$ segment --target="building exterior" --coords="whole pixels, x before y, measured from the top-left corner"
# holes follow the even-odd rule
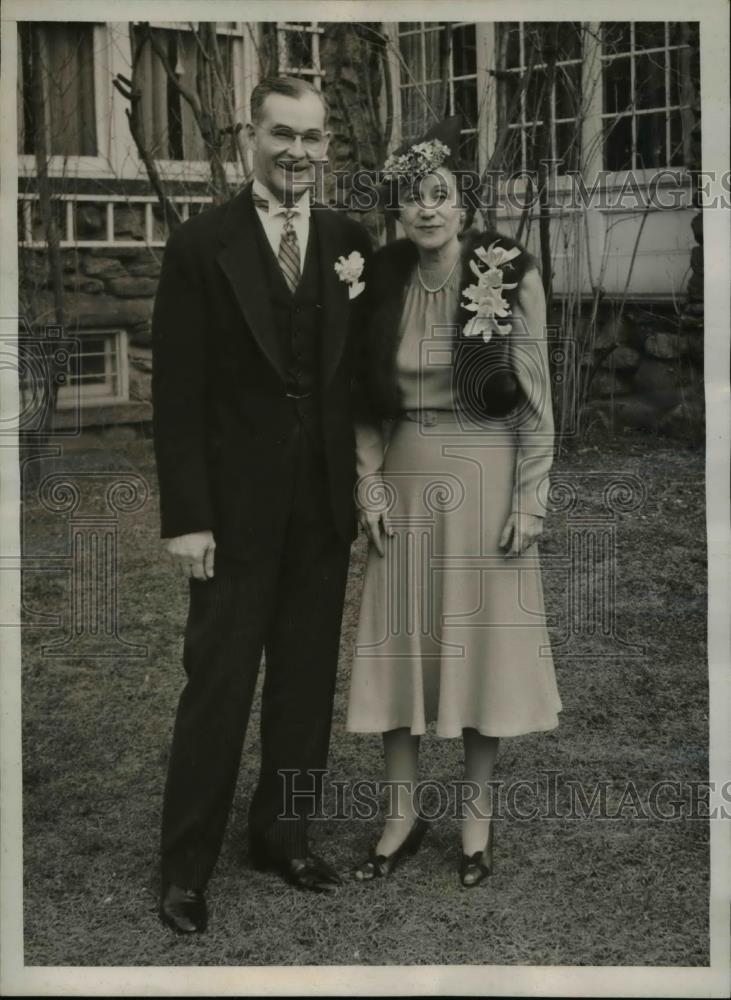
[[[332,112],[331,162],[335,174],[377,166],[385,153],[445,114],[462,113],[465,158],[488,176],[488,221],[521,238],[544,264],[549,253],[557,315],[590,318],[596,327],[588,351],[601,350],[608,322],[619,313],[619,346],[597,383],[599,397],[631,397],[638,386],[673,389],[673,407],[681,401],[702,355],[702,253],[689,169],[698,165],[697,25],[661,22],[556,24],[431,22],[347,23],[218,22],[214,28],[216,59],[207,105],[220,126],[218,154],[231,192],[247,180],[249,165],[238,124],[247,121],[250,92],[263,73],[288,72],[305,76],[326,93]],[[48,274],[48,225],[41,215],[39,173],[47,173],[60,240],[65,327],[79,343],[73,372],[58,394],[58,419],[80,404],[83,425],[149,422],[150,314],[167,230],[165,211],[151,184],[145,155],[152,161],[165,192],[183,220],[218,198],[195,104],[204,87],[200,36],[192,24],[56,23],[18,25],[19,240],[22,313],[35,331],[57,321],[57,300]],[[136,114],[145,154],[131,137],[129,83],[137,95]],[[377,240],[385,238],[383,219],[375,211],[366,218]],[[543,183],[545,224],[541,238],[539,189]],[[39,167],[39,128],[46,154]]]

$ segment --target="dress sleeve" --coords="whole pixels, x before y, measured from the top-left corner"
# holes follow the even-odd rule
[[[357,506],[364,510],[379,510],[386,506],[385,500],[386,494],[382,473],[385,450],[385,442],[382,423],[374,419],[359,418],[355,422],[356,461],[357,483],[356,490]]]
[[[549,482],[548,474],[553,462],[554,448],[554,426],[551,396],[551,385],[546,336],[546,302],[538,269],[532,268],[525,273],[518,290],[517,301],[512,310],[511,352],[515,371],[527,401],[516,418],[514,424],[518,441],[511,511],[544,517],[546,513]]]

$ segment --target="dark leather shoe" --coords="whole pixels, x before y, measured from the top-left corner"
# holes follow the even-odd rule
[[[307,854],[301,857],[289,858],[275,858],[259,845],[252,843],[250,847],[250,857],[253,867],[259,871],[275,871],[290,884],[298,888],[319,892],[331,891],[342,883],[338,874],[328,863],[308,850]]]
[[[429,822],[421,816],[417,816],[412,825],[406,837],[395,851],[389,855],[377,854],[374,847],[371,848],[367,859],[357,865],[353,871],[354,878],[359,881],[369,881],[375,878],[384,877],[389,877],[394,871],[406,858],[414,855],[418,850],[429,827]]]
[[[459,869],[460,884],[468,888],[477,886],[488,876],[492,873],[493,865],[494,821],[491,820],[488,832],[488,836],[485,848],[471,855],[462,854]]]
[[[206,901],[204,894],[201,890],[187,889],[171,884],[165,887],[162,895],[159,913],[160,918],[164,924],[179,934],[186,934],[199,933],[206,930],[208,917]]]

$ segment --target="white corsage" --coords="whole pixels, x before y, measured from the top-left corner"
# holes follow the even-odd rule
[[[364,260],[361,254],[357,251],[353,251],[346,257],[341,255],[333,266],[340,280],[348,283],[348,293],[350,301],[355,298],[365,289],[365,283],[358,280],[363,272],[364,264]]]
[[[510,333],[512,324],[498,322],[511,315],[510,307],[502,295],[503,291],[517,288],[517,283],[504,283],[501,267],[505,265],[512,266],[510,262],[522,252],[517,248],[507,250],[498,246],[496,240],[486,249],[480,246],[473,252],[479,263],[470,260],[470,268],[477,278],[477,283],[466,287],[463,292],[463,296],[466,300],[464,308],[476,314],[465,324],[464,333],[466,337],[482,336],[483,342],[488,343],[494,333],[504,336]],[[487,266],[484,270],[479,267],[480,263]]]

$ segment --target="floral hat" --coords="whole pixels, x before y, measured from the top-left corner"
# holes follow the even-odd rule
[[[444,119],[433,126],[414,142],[405,142],[388,156],[379,174],[379,186],[387,207],[395,209],[398,190],[403,184],[412,185],[422,177],[444,166],[451,170],[457,177],[460,188],[478,194],[480,187],[480,177],[475,171],[462,169],[459,152],[461,138],[462,118],[459,114]]]

